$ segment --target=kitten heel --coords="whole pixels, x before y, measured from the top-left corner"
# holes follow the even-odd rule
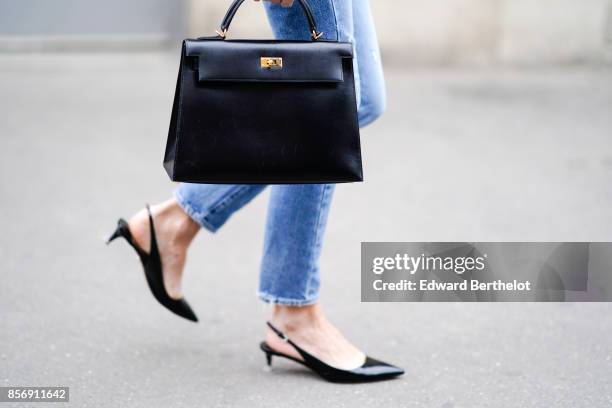
[[[117,238],[125,236],[122,230],[123,226],[120,219],[120,221],[118,224],[116,230],[114,231],[106,241],[107,246],[108,245]]]

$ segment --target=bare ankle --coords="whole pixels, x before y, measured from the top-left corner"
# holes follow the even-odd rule
[[[170,199],[164,202],[163,202],[156,206],[155,211],[159,217],[163,217],[165,221],[172,225],[172,230],[176,233],[174,238],[180,241],[190,242],[195,236],[201,227],[180,207],[175,199]]]
[[[315,304],[301,307],[294,307],[279,305],[275,305],[274,308],[271,320],[272,324],[279,325],[282,330],[290,332],[302,328],[315,326],[325,321],[325,316],[320,306]]]

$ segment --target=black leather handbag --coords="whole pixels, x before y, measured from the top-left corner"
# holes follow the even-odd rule
[[[225,40],[227,30],[234,15],[244,0],[235,0],[227,12],[216,37],[189,39],[183,42],[181,60],[163,166],[172,180],[192,183],[247,184],[280,184],[362,182],[362,170],[351,44],[320,39],[310,7],[305,0],[297,0],[307,18],[311,32],[312,41],[240,40]]]

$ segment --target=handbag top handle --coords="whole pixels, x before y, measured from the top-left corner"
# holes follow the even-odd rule
[[[221,39],[225,39],[228,30],[232,20],[235,14],[244,1],[245,0],[234,0],[227,12],[222,22],[219,30],[216,30],[216,32]],[[311,37],[313,41],[318,40],[323,34],[322,32],[318,32],[316,27],[316,23],[311,9],[309,5],[306,0],[297,0],[301,6],[302,9],[307,18],[310,29]]]

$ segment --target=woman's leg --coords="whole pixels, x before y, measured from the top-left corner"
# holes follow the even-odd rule
[[[337,329],[329,322],[318,304],[319,272],[319,257],[333,189],[328,185],[312,185],[308,186],[280,186],[274,188],[270,204],[262,264],[259,295],[265,301],[275,304],[271,322],[305,349],[329,364],[338,368],[351,369],[360,366],[365,358],[364,354],[347,341]],[[326,39],[352,42],[355,46],[354,68],[360,125],[364,126],[375,120],[383,112],[385,93],[379,54],[369,6],[366,0],[310,0],[319,29]],[[289,8],[284,8],[267,5],[269,18],[276,38],[309,40],[306,20],[299,5]],[[266,341],[269,346],[278,351],[302,359],[297,352],[267,328]]]
[[[202,226],[212,232],[216,231],[228,220],[231,215],[249,202],[264,189],[265,185],[219,185],[183,184],[175,191],[174,198],[151,207],[154,219],[157,239],[162,262],[162,268],[165,288],[171,298],[177,299],[181,297],[181,280],[187,253],[190,244]],[[144,209],[129,219],[129,227],[132,235],[141,248],[149,249],[150,245],[150,236],[148,216]]]
[[[319,292],[319,258],[328,215],[335,185],[327,184],[313,184],[311,185],[289,185],[272,187],[269,205],[263,254],[261,265],[259,296],[266,302],[291,306],[303,306],[317,303]]]
[[[352,43],[354,47],[354,74],[358,109],[359,123],[362,128],[374,121],[384,112],[386,94],[381,59],[375,27],[370,8],[369,0],[309,0],[317,25],[318,30],[322,32],[325,39]],[[295,3],[291,8],[285,8],[270,4],[266,5],[269,20],[276,38],[282,39],[305,40],[310,40],[307,22],[299,5]]]
[[[360,128],[371,123],[381,116],[385,108],[386,102],[386,95],[382,65],[375,27],[370,8],[369,0],[352,0],[352,11],[353,29],[352,33],[356,58],[355,70],[357,71],[355,77],[359,85],[359,96],[358,113]]]
[[[360,351],[350,344],[332,324],[328,322],[321,308],[317,303],[319,294],[319,261],[325,229],[334,189],[334,185],[328,184],[316,185],[292,185],[272,187],[269,206],[263,255],[261,266],[259,295],[261,299],[275,305],[271,321],[304,348],[327,363],[340,368],[352,369],[361,365],[365,357]],[[268,329],[265,340],[269,346],[278,351],[300,358],[295,350]]]
[[[201,226],[210,231],[215,232],[229,219],[232,214],[240,209],[247,204],[262,191],[265,189],[266,185],[227,185],[195,184],[183,183],[173,192],[177,203],[188,216]]]

